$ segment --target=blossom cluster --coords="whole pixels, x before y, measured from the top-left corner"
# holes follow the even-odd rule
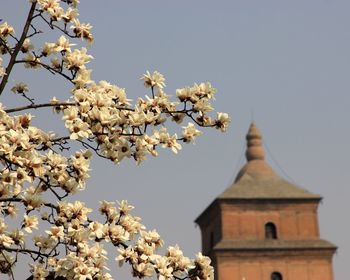
[[[50,149],[55,141],[54,135],[45,132],[31,125],[32,115],[28,114],[24,115],[12,116],[8,115],[0,105],[0,160],[4,166],[1,172],[1,183],[0,185],[2,197],[21,197],[29,210],[35,209],[37,205],[40,206],[40,194],[48,189],[54,190],[60,189],[68,193],[74,192],[85,187],[86,180],[89,176],[89,163],[91,155],[91,151],[77,151],[75,154],[68,158]]]
[[[169,149],[175,153],[182,149],[181,143],[193,143],[202,133],[198,127],[212,127],[225,132],[231,119],[226,113],[218,112],[215,117],[210,116],[213,110],[212,102],[215,98],[216,90],[209,82],[198,83],[188,87],[177,89],[173,96],[165,92],[165,77],[157,71],[144,73],[141,78],[144,86],[150,90],[150,94],[133,102],[127,96],[125,89],[104,80],[96,82],[91,78],[91,70],[87,66],[93,57],[88,52],[88,46],[93,43],[92,25],[79,22],[78,0],[29,0],[30,9],[21,35],[17,36],[13,27],[5,21],[0,23],[0,95],[5,93],[13,67],[22,64],[25,68],[45,70],[60,77],[72,85],[71,96],[66,100],[60,100],[55,97],[42,103],[32,96],[29,85],[22,81],[14,83],[9,89],[14,93],[27,103],[10,109],[0,104],[0,241],[0,273],[13,275],[13,269],[19,257],[23,254],[31,257],[30,273],[35,280],[53,279],[106,280],[112,279],[106,266],[107,254],[102,243],[109,243],[116,247],[116,261],[120,264],[126,263],[131,266],[132,274],[138,278],[156,275],[160,280],[181,279],[206,280],[214,277],[209,258],[198,254],[194,260],[185,257],[177,245],[168,247],[164,255],[158,254],[158,250],[164,244],[156,230],[147,231],[140,218],[131,214],[133,207],[124,200],[118,203],[102,201],[99,211],[104,221],[92,220],[88,215],[93,211],[80,201],[68,202],[65,198],[85,188],[89,176],[91,156],[95,154],[118,164],[125,159],[134,159],[138,165],[149,156],[158,156],[158,147]],[[22,111],[49,107],[62,116],[67,135],[59,136],[52,132],[46,132],[33,125],[33,114],[16,114]],[[43,43],[42,38],[36,41],[44,32],[39,28],[42,24],[61,34],[52,41]],[[181,132],[171,133],[167,125],[169,121],[182,126]],[[9,226],[8,219],[17,220],[18,226],[11,230]],[[76,47],[77,38],[87,42],[87,47]],[[79,144],[83,149],[71,152]]]
[[[55,109],[63,112],[63,119],[69,132],[69,138],[73,140],[93,140],[97,144],[93,147],[100,155],[118,163],[125,158],[133,158],[139,163],[146,159],[147,155],[157,156],[157,146],[170,149],[175,153],[181,149],[181,141],[187,143],[193,142],[201,133],[194,124],[205,127],[213,127],[225,131],[230,120],[226,113],[218,112],[215,120],[207,114],[213,110],[211,102],[217,90],[208,82],[202,83],[176,90],[176,100],[172,101],[170,96],[164,92],[165,84],[165,79],[163,75],[156,71],[152,73],[148,72],[141,77],[146,87],[151,89],[152,96],[138,99],[135,105],[132,107],[124,89],[105,81],[95,82],[90,78],[91,70],[85,66],[93,57],[87,53],[87,48],[74,49],[68,38],[62,35],[58,38],[56,42],[46,43],[36,52],[28,37],[24,42],[21,51],[27,55],[17,63],[22,63],[29,68],[43,67],[51,72],[59,74],[73,83],[72,98],[63,102],[55,98],[51,101],[51,105],[62,104]],[[49,13],[52,21],[59,21],[62,17],[57,15],[62,13],[58,1],[39,1],[40,6],[39,15],[43,12]],[[183,127],[182,135],[170,134],[164,126],[165,122],[169,119],[179,124],[183,122],[185,117],[190,118],[192,122]],[[15,93],[19,93],[25,96],[29,89],[25,83],[18,83],[12,89]],[[74,38],[78,33],[69,35]],[[63,33],[69,32],[65,28]],[[153,126],[153,131],[149,132]],[[77,21],[72,19],[73,23]]]
[[[112,276],[108,272],[106,265],[107,253],[101,242],[111,243],[118,248],[118,255],[115,260],[121,265],[126,262],[131,265],[133,275],[139,278],[150,277],[156,274],[160,280],[187,278],[210,280],[213,275],[213,269],[210,265],[210,259],[199,253],[194,261],[184,256],[182,252],[177,245],[168,247],[164,256],[157,254],[157,249],[164,244],[156,230],[148,231],[140,222],[140,218],[131,215],[132,206],[124,200],[118,203],[118,207],[112,202],[102,201],[99,211],[105,218],[105,222],[101,223],[88,218],[88,214],[93,211],[78,201],[72,203],[60,202],[55,210],[54,217],[55,221],[44,234],[33,235],[34,250],[29,250],[24,246],[26,238],[33,230],[37,230],[38,218],[34,216],[29,217],[25,214],[22,230],[17,229],[9,231],[3,219],[0,219],[0,247],[3,252],[3,256],[10,266],[2,265],[0,272],[5,273],[11,269],[13,258],[8,252],[20,252],[30,254],[34,260],[39,258],[40,262],[31,264],[31,272],[34,278],[41,280],[49,276],[55,277],[63,277],[63,279],[78,279],[111,280]],[[59,255],[59,248],[64,249],[68,252],[63,257]],[[43,214],[40,219],[44,220],[48,218]],[[134,244],[130,243],[134,239]]]

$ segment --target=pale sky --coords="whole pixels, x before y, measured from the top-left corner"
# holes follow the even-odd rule
[[[233,120],[227,133],[223,134],[213,130],[205,130],[195,145],[183,145],[183,149],[178,156],[163,150],[157,159],[151,158],[138,168],[132,161],[116,166],[95,157],[92,164],[93,172],[86,191],[74,197],[97,209],[99,199],[117,200],[128,199],[149,229],[157,228],[167,245],[178,244],[190,258],[200,250],[200,233],[193,221],[233,180],[244,161],[245,135],[253,118],[264,135],[264,143],[268,147],[267,160],[279,174],[305,188],[324,197],[319,209],[320,236],[336,244],[339,248],[334,258],[335,280],[347,280],[350,274],[350,223],[347,216],[350,211],[349,165],[350,153],[350,52],[350,2],[333,0],[285,1],[236,0],[214,1],[205,0],[179,1],[152,0],[146,1],[84,0],[80,6],[81,21],[92,23],[96,42],[89,50],[95,59],[90,63],[94,80],[104,79],[125,87],[131,99],[148,94],[139,78],[146,70],[159,70],[167,79],[166,93],[173,94],[177,88],[208,80],[218,89],[215,107],[217,111],[228,112]],[[63,99],[69,95],[69,89],[59,77],[51,77],[49,73],[18,70],[12,80],[28,82],[38,100],[47,101],[53,94]],[[0,17],[17,27],[22,26],[28,5],[26,0],[1,0]],[[116,279],[130,279],[128,268],[122,271],[113,267]],[[50,121],[41,122],[39,118],[48,116],[50,109],[37,117],[37,122],[45,128],[52,129]],[[3,104],[11,104],[12,97],[8,90],[0,99]],[[114,253],[110,251],[110,258],[114,259]]]

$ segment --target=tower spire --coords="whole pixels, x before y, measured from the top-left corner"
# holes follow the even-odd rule
[[[260,131],[257,127],[254,122],[252,122],[249,128],[248,132],[246,136],[247,143],[246,158],[248,162],[254,160],[264,160],[265,156],[264,147],[263,149],[262,142],[262,136]]]

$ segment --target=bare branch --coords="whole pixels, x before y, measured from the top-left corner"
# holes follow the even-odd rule
[[[17,202],[22,203],[25,201],[22,198],[14,197],[10,198],[0,198],[0,202]],[[51,203],[43,203],[44,206],[57,210],[58,208],[57,206]]]
[[[59,26],[55,24],[54,24],[46,19],[43,15],[41,11],[37,16],[39,16],[51,29],[55,29],[55,28],[59,30],[69,37],[72,38],[79,38],[75,35],[73,35],[68,32],[66,28],[66,25],[64,29]]]
[[[16,252],[28,254],[34,254],[45,257],[49,257],[51,255],[43,253],[42,252],[28,249],[23,249],[17,248],[19,249],[12,248],[0,247],[0,251],[5,250],[3,251],[12,252]]]
[[[46,64],[36,60],[34,61],[21,60],[17,60],[13,63],[29,63],[39,65],[46,69],[52,74],[58,74],[65,78],[73,84],[74,84],[73,80],[74,78],[74,74],[73,77],[70,77],[62,72]]]
[[[0,86],[0,95],[1,95],[7,83],[18,54],[21,49],[25,39],[26,39],[27,35],[35,9],[36,5],[36,1],[31,4],[31,6],[30,11],[29,11],[27,19],[20,38],[18,43],[17,43],[15,48],[11,56],[11,58],[9,62],[5,72],[5,76],[3,76]]]
[[[71,102],[62,102],[58,103],[51,103],[33,104],[25,106],[8,109],[5,110],[6,113],[11,113],[25,110],[42,108],[45,107],[52,107],[69,106],[73,106],[77,105],[77,103]]]
[[[3,46],[10,55],[12,54],[12,49],[8,46],[6,41],[4,39],[0,38],[0,45]]]
[[[34,99],[29,97],[23,92],[22,94],[21,92],[21,96],[23,97],[31,103],[31,105],[32,105],[36,104],[34,103]]]
[[[89,148],[93,150],[99,157],[107,159],[109,158],[105,156],[99,152],[99,147],[97,146],[98,147],[94,147],[91,145],[90,144],[78,139],[77,141],[81,143],[84,148]]]
[[[26,37],[29,38],[35,36],[37,34],[44,33],[40,30],[37,30],[33,24],[30,24],[30,26],[33,30],[33,32]],[[33,16],[32,20],[34,18]]]

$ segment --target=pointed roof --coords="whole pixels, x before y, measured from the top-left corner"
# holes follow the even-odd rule
[[[255,123],[252,123],[249,129],[246,137],[247,141],[247,145],[246,156],[247,162],[239,172],[233,184],[224,191],[217,199],[316,199],[320,201],[321,197],[310,192],[285,180],[275,173],[275,171],[265,162],[265,154],[262,142],[262,136]]]

